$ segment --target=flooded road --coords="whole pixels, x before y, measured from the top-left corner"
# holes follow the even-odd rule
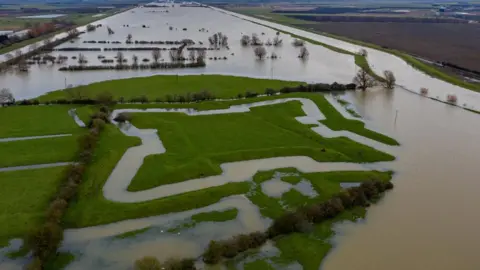
[[[397,153],[398,159],[393,167],[396,173],[394,177],[395,189],[391,192],[378,204],[372,206],[368,212],[366,222],[352,225],[340,226],[342,236],[335,240],[337,246],[327,258],[322,269],[327,270],[405,270],[423,270],[427,269],[444,270],[458,269],[465,270],[480,270],[480,258],[478,254],[480,215],[478,211],[480,183],[478,179],[478,163],[480,159],[480,144],[474,142],[480,137],[480,120],[479,115],[406,92],[398,88],[393,91],[373,90],[366,93],[357,92],[349,94],[346,99],[352,101],[362,115],[381,130],[392,133],[403,144]],[[395,115],[398,109],[397,121],[395,126]]]

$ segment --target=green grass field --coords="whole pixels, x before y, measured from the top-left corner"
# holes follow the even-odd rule
[[[145,113],[133,114],[132,122],[137,128],[144,129],[156,128],[159,132],[159,136],[167,150],[165,154],[147,156],[142,166],[129,187],[130,192],[148,189],[158,186],[213,175],[221,174],[220,163],[283,156],[291,156],[302,155],[309,156],[319,161],[369,162],[385,160],[390,160],[390,156],[344,138],[335,138],[329,139],[323,138],[315,133],[306,126],[296,121],[295,117],[304,115],[299,102],[294,101],[287,103],[254,108],[250,113],[243,113],[207,116],[188,116],[184,114],[166,113],[149,114]]]
[[[0,128],[0,138],[6,138],[34,136],[65,134],[79,133],[82,129],[76,124],[71,116],[69,116],[68,111],[72,106],[55,105],[50,106],[24,106],[0,107],[0,119],[2,119],[2,128]]]
[[[54,168],[50,168],[31,170],[8,172],[0,172],[0,208],[0,246],[6,245],[8,240],[16,237],[22,238],[35,229],[41,224],[45,215],[48,204],[55,194],[64,174],[65,167],[58,167]]]
[[[204,90],[208,90],[218,98],[230,98],[235,97],[239,93],[245,93],[247,90],[252,91],[256,91],[263,94],[266,88],[270,88],[277,89],[286,86],[298,86],[301,82],[291,82],[278,80],[258,79],[243,77],[215,75],[192,75],[188,76],[162,75],[160,76],[144,77],[106,81],[78,87],[76,88],[86,97],[96,98],[98,94],[105,92],[111,93],[115,99],[122,97],[128,99],[144,95],[152,101],[156,98],[160,98],[164,99],[167,94],[178,94],[195,93]],[[68,95],[66,91],[58,90],[46,94],[37,98],[42,102],[64,98],[68,100]]]
[[[74,161],[78,150],[77,144],[78,136],[71,136],[20,141],[6,142],[0,142],[0,167],[5,167],[29,165]]]

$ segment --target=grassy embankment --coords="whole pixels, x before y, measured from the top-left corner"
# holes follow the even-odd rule
[[[78,87],[67,91],[78,91],[85,97],[96,98],[98,94],[105,92],[111,93],[116,100],[122,97],[126,100],[137,97],[145,96],[151,101],[160,98],[164,99],[166,95],[183,94],[199,92],[203,90],[207,90],[217,98],[235,98],[239,92],[244,94],[246,90],[263,94],[266,88],[278,89],[287,86],[299,86],[301,82],[249,78],[233,76],[211,75],[197,75],[183,76],[168,75],[164,76],[153,76],[149,77],[125,79],[106,81]],[[64,90],[57,90],[38,97],[38,101],[43,102],[60,99],[68,99],[68,92]]]
[[[132,122],[138,129],[157,129],[167,151],[165,154],[149,156],[145,158],[144,163],[129,187],[130,192],[148,189],[161,185],[174,183],[207,176],[221,174],[220,164],[228,162],[283,156],[305,155],[324,162],[371,162],[390,159],[389,156],[344,138],[325,139],[318,135],[307,126],[300,123],[293,118],[304,115],[299,102],[294,101],[288,103],[254,108],[248,113],[205,116],[189,116],[182,114],[133,114]],[[337,124],[334,118],[326,121]],[[336,125],[339,130],[343,127]]]
[[[126,219],[157,215],[203,207],[217,202],[224,197],[237,194],[245,194],[250,188],[250,182],[232,183],[217,187],[210,188],[141,203],[119,203],[108,201],[103,197],[102,188],[109,175],[123,154],[128,148],[140,144],[140,139],[124,136],[119,130],[112,126],[108,126],[105,132],[101,135],[101,139],[95,154],[94,161],[87,170],[85,181],[82,185],[77,200],[70,208],[65,219],[67,226],[72,227],[82,227],[108,223]],[[247,124],[243,132],[245,138],[251,141],[258,139],[277,151],[277,155],[320,155],[320,159],[352,161],[381,160],[391,160],[393,157],[356,143],[345,138],[326,139],[319,136],[305,126],[298,123],[293,117],[301,112],[298,103],[289,103],[279,106],[259,107],[256,116],[248,116],[244,119],[239,120],[239,124]],[[238,154],[243,146],[245,150],[254,149],[250,152],[256,154],[261,153],[257,143],[253,141],[251,147],[243,142],[243,138],[233,132],[227,132],[217,135],[222,136],[222,140],[217,139],[214,144],[208,144],[198,141],[201,137],[212,142],[212,128],[219,130],[222,126],[201,121],[210,126],[197,129],[199,138],[193,138],[194,141],[182,146],[186,150],[178,149],[177,157],[173,156],[170,164],[154,164],[154,166],[162,166],[168,169],[168,165],[180,164],[185,151],[195,153],[202,151],[209,153],[217,162],[225,159],[228,155],[233,153],[233,160],[241,160],[246,158]],[[185,142],[182,133],[178,133],[179,138],[175,138],[175,124],[163,132],[172,132],[167,136],[160,135],[168,150],[166,154],[173,152],[179,141]],[[178,171],[172,171],[172,175],[176,175],[178,181],[186,179],[192,175],[198,175],[198,169],[205,171],[203,167],[193,165],[181,167],[184,174]],[[156,172],[143,185],[155,186],[163,183],[155,176],[163,172],[157,168]],[[255,121],[255,127],[261,128],[263,133],[260,137],[253,128],[250,120]],[[286,140],[282,144],[299,147],[278,148],[279,138]],[[266,98],[239,100],[244,103],[264,99]],[[172,118],[183,120],[181,115],[171,114]],[[194,127],[181,126],[191,132],[195,132]],[[153,117],[152,121],[160,125],[165,124]],[[279,136],[273,135],[272,129],[281,132]],[[321,95],[309,94],[310,98],[314,96],[324,100]],[[226,152],[215,155],[213,150]],[[138,116],[135,121],[141,121],[142,116]],[[271,128],[267,130],[262,125],[267,125]],[[326,149],[325,153],[320,151],[321,147]],[[151,123],[144,123],[150,127]],[[199,123],[192,123],[195,127]],[[210,151],[207,147],[214,147]],[[225,125],[232,126],[231,122]]]
[[[5,172],[0,172],[0,184],[1,188],[0,193],[0,246],[6,245],[8,240],[14,238],[22,238],[42,224],[50,201],[55,194],[62,179],[65,167],[57,167],[55,168],[48,168],[32,170]]]
[[[433,77],[461,87],[475,91],[480,91],[480,84],[467,82],[458,77],[443,72],[436,67],[425,63],[406,53],[397,50],[384,48],[378,45],[356,40],[341,36],[334,35],[329,33],[316,31],[311,29],[305,29],[302,24],[312,23],[303,20],[292,18],[279,14],[271,13],[267,11],[254,9],[240,10],[233,9],[232,11],[274,22],[286,25],[306,31],[322,35],[354,44],[379,50],[392,54],[402,59],[410,65],[415,68]],[[355,60],[356,64],[361,67],[370,70],[367,61],[365,64],[366,59],[361,59],[356,57]],[[316,43],[323,46],[326,44],[320,43]],[[304,39],[308,41],[308,39],[302,38]]]

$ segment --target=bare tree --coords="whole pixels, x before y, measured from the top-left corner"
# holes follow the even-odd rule
[[[364,92],[367,88],[375,86],[375,81],[373,77],[369,75],[367,71],[364,69],[360,69],[357,73],[353,80],[353,84],[354,82],[357,86],[357,88],[362,89]]]
[[[116,56],[118,64],[121,66],[123,66],[123,64],[125,61],[126,60],[124,55],[123,52],[119,51]]]
[[[11,93],[10,89],[6,88],[4,88],[0,90],[0,104],[3,106],[10,103],[13,103],[15,100],[12,93]]]
[[[271,57],[269,58],[273,59],[277,59],[278,57],[276,53],[274,52],[272,52],[271,55]]]
[[[158,62],[161,57],[161,53],[160,49],[157,48],[153,50],[152,53],[152,57],[155,63],[159,63]]]
[[[358,54],[362,56],[367,57],[368,56],[368,52],[363,48],[359,50]]]
[[[393,89],[395,85],[396,81],[396,79],[392,71],[386,70],[385,69],[384,74],[385,81],[382,82],[382,85],[387,89]]]
[[[207,50],[199,50],[197,51],[197,55],[196,62],[199,64],[203,64],[205,63],[206,51]]]
[[[309,56],[309,52],[307,48],[304,46],[300,48],[300,53],[298,57],[303,60],[304,60]]]
[[[196,57],[195,50],[190,50],[189,53],[189,60],[193,61],[196,59],[195,55]]]
[[[128,34],[127,37],[127,41],[126,39],[127,43],[131,43],[132,41],[132,34]]]
[[[304,40],[299,39],[295,39],[292,43],[293,46],[297,47],[304,46],[305,43]]]
[[[251,37],[251,44],[256,46],[260,45],[264,45],[263,44],[260,39],[256,33],[253,33]]]
[[[81,52],[78,57],[78,63],[81,65],[83,65],[87,63],[88,62],[86,57]]]
[[[254,51],[255,55],[259,60],[263,60],[267,53],[265,48],[262,46],[258,47],[255,47]]]
[[[246,35],[243,35],[241,38],[241,45],[243,46],[247,46],[249,45],[251,40],[250,41],[250,36]]]
[[[278,46],[282,45],[282,41],[284,40],[280,39],[278,35],[276,35],[273,40],[273,44],[274,46]]]
[[[138,56],[134,55],[133,54],[132,59],[133,67],[138,67]]]
[[[107,26],[107,30],[109,35],[111,35],[115,33],[111,28]]]

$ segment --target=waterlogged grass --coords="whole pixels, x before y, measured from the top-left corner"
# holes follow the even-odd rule
[[[220,163],[284,156],[309,156],[319,161],[348,161],[357,162],[389,160],[389,156],[373,149],[359,144],[345,138],[339,138],[327,139],[320,136],[293,118],[304,115],[298,100],[286,103],[253,108],[251,112],[219,115],[193,116],[178,113],[143,113],[133,114],[132,122],[138,129],[157,129],[160,137],[167,151],[163,154],[149,156],[145,158],[144,163],[128,188],[131,191],[147,190],[154,187],[212,175],[221,174]]]
[[[115,127],[111,125],[108,125],[102,134],[96,150],[93,162],[89,165],[75,202],[71,203],[64,220],[65,227],[74,228],[84,227],[105,224],[123,220],[165,214],[175,212],[179,212],[204,207],[213,204],[228,196],[247,193],[250,188],[250,182],[231,183],[221,186],[209,188],[174,196],[164,198],[141,203],[119,203],[106,200],[103,196],[102,189],[109,175],[121,157],[128,148],[140,144],[139,138],[128,137],[124,135]]]
[[[22,171],[0,172],[0,246],[6,245],[9,239],[20,237],[21,238],[38,227],[43,221],[48,204],[55,194],[64,174],[65,167],[56,167],[54,168],[48,168]]]
[[[0,167],[5,167],[52,163],[59,162],[65,162],[74,161],[76,157],[78,148],[78,135],[72,136],[29,140],[6,142],[0,142]]]
[[[22,106],[0,107],[0,118],[2,122],[0,130],[0,138],[23,137],[30,136],[53,135],[62,134],[77,133],[81,130],[68,113],[68,110],[73,106],[55,105],[49,106]]]
[[[274,270],[275,268],[264,259],[262,260],[258,260],[244,264],[244,270]]]
[[[238,209],[234,208],[235,209],[230,209],[223,211],[215,211],[196,214],[191,217],[191,219],[195,222],[222,222],[232,220],[236,218],[238,214]]]
[[[146,227],[146,228],[131,231],[115,236],[115,238],[122,239],[124,239],[134,237],[147,231],[151,228],[150,227]]]
[[[67,91],[73,91],[78,90],[86,97],[96,98],[98,94],[102,93],[106,91],[111,93],[115,99],[122,97],[127,100],[136,97],[145,96],[151,100],[158,98],[164,99],[167,94],[173,95],[178,94],[195,93],[203,90],[207,90],[218,98],[231,98],[236,97],[238,93],[244,93],[248,91],[263,93],[266,88],[270,88],[277,89],[286,86],[297,86],[304,83],[299,82],[263,79],[258,79],[242,77],[217,75],[192,75],[186,76],[164,75],[158,76],[105,81],[84,86],[80,86],[75,89],[70,89]],[[37,98],[42,102],[59,99],[68,99],[68,93],[62,90],[58,90],[46,94]]]

